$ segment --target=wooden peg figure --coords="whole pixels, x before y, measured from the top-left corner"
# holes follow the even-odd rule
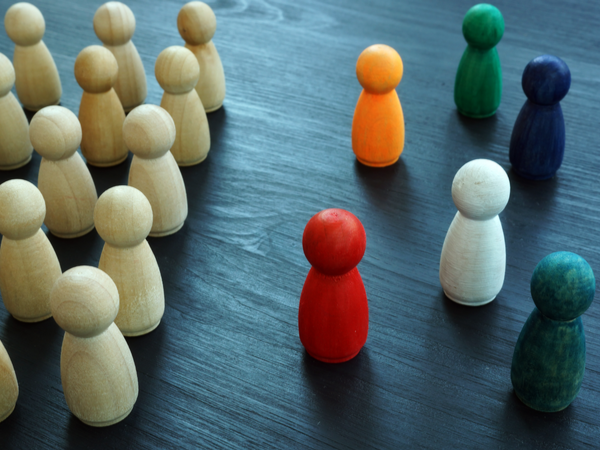
[[[175,140],[176,129],[173,120],[167,111],[157,105],[141,105],[130,112],[124,123],[123,134],[127,146],[134,154],[130,167],[128,184],[140,190],[146,197],[152,206],[153,220],[152,226],[149,236],[154,237],[166,236],[177,232],[183,225],[188,213],[187,199],[185,185],[179,168],[170,150]]]
[[[439,277],[446,296],[457,303],[470,306],[479,306],[493,301],[503,286],[506,264],[506,253],[504,235],[498,214],[506,207],[510,194],[510,183],[504,170],[495,162],[483,158],[466,163],[455,175],[452,186],[452,198],[458,210],[446,235],[441,255]]]
[[[116,285],[107,274],[96,268],[88,266],[79,266],[66,271],[56,282],[51,293],[51,302],[52,312],[57,323],[65,331],[61,354],[61,380],[66,402],[72,413],[87,425],[98,427],[108,426],[120,422],[130,414],[138,396],[138,381],[136,369],[131,352],[122,334],[113,322],[119,310],[119,295]]]
[[[367,297],[362,279],[356,266],[363,257],[366,247],[366,234],[360,221],[350,212],[340,209],[328,209],[318,213],[310,219],[305,228],[302,241],[303,249],[306,257],[312,266],[308,274],[301,293],[298,319],[300,340],[310,355],[321,361],[331,363],[339,363],[347,361],[355,357],[364,345],[367,339],[369,318]]]
[[[529,62],[524,70],[522,78],[522,87],[528,99],[523,106],[516,120],[511,137],[509,155],[513,170],[519,175],[532,180],[541,180],[550,178],[554,176],[562,163],[565,146],[565,126],[560,101],[567,93],[570,87],[571,77],[569,69],[565,62],[559,58],[549,55],[542,55]]]
[[[81,156],[76,151],[82,141],[82,132],[80,124],[76,116],[66,108],[59,106],[49,106],[37,112],[31,121],[30,132],[30,139],[36,150],[42,156],[38,178],[38,187],[45,200],[46,214],[44,222],[52,234],[61,238],[75,238],[86,234],[94,228],[93,212],[97,199],[97,194],[93,179]]]
[[[2,342],[0,342],[0,422],[4,421],[14,410],[18,398],[19,390],[16,376],[12,362]]]
[[[24,2],[12,4],[6,13],[4,23],[6,31],[9,37],[15,44],[13,60],[16,77],[16,89],[18,98],[25,108],[32,111],[37,111],[46,106],[58,104],[62,93],[62,89],[58,70],[51,54],[42,39],[45,32],[45,23],[43,15],[34,5]]]
[[[31,159],[33,148],[29,140],[29,124],[26,115],[11,90],[15,82],[15,73],[12,65],[9,59],[4,55],[0,53],[0,170],[12,170],[26,165]]]
[[[356,106],[352,126],[352,147],[358,161],[365,165],[375,167],[383,167],[388,166],[396,162],[403,150],[405,130],[403,113],[399,99],[395,89],[403,76],[403,63],[398,53],[392,48],[386,45],[377,44],[367,48],[359,56],[356,68],[356,73],[360,83],[363,88]]]
[[[222,106],[226,92],[224,71],[220,57],[212,40],[216,29],[216,16],[208,4],[198,1],[193,1],[184,5],[178,14],[177,23],[179,33],[186,43],[185,45],[197,58],[200,68],[200,77],[196,86],[196,90],[204,106],[206,113],[216,111]]]
[[[595,292],[595,279],[592,269],[584,259],[574,253],[566,252],[556,252],[545,257],[535,268],[531,281],[531,294],[536,306],[527,320],[518,338],[514,351],[511,369],[511,380],[515,393],[520,400],[532,409],[544,412],[555,412],[565,409],[577,396],[583,380],[586,357],[586,346],[583,324],[580,316],[587,310],[593,300]]]
[[[455,81],[454,98],[458,111],[463,115],[474,118],[484,118],[494,115],[500,104],[502,91],[502,74],[499,56],[495,47],[502,38],[504,31],[504,18],[497,8],[489,4],[482,3],[474,6],[468,10],[463,21],[462,31],[468,45],[459,64]]]
[[[113,87],[125,111],[128,112],[143,103],[147,95],[147,83],[143,64],[136,48],[131,40],[135,31],[136,22],[133,13],[129,7],[121,2],[113,1],[106,3],[99,7],[94,16],[93,21],[94,30],[98,38],[102,41],[104,45],[115,57],[118,65],[118,75]]]
[[[165,309],[164,290],[160,271],[155,257],[146,239],[152,225],[152,207],[142,192],[130,186],[116,186],[104,192],[98,201],[94,214],[97,231],[105,242],[99,263],[99,268],[110,276],[118,288],[120,301],[119,312],[114,321],[124,336],[137,336],[149,333],[159,325]]]
[[[82,130],[81,150],[89,165],[100,167],[110,167],[121,163],[128,157],[128,151],[122,136],[122,131],[125,118],[125,113],[113,86],[117,78],[118,67],[116,60],[111,52],[101,46],[93,45],[87,47],[80,52],[75,61],[75,77],[78,83],[84,91],[82,95],[79,112],[79,119]]]
[[[0,247],[0,291],[5,307],[14,318],[23,322],[36,322],[44,320],[51,316],[49,300],[50,292],[55,281],[61,274],[60,264],[52,246],[41,228],[46,210],[43,196],[35,186],[27,181],[19,179],[7,181],[0,185],[0,232],[3,236]]]

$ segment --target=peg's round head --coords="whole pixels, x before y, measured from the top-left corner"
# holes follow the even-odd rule
[[[392,47],[381,44],[376,44],[365,49],[359,56],[356,67],[356,72],[358,80],[362,87],[367,91],[374,94],[382,94],[390,91],[396,88],[402,78],[403,72],[403,64],[399,54]]]
[[[83,49],[76,58],[74,70],[75,76],[77,82],[83,90],[89,93],[101,93],[109,91],[113,86],[116,81],[118,73],[118,64],[113,54],[103,46],[93,45]]]
[[[80,123],[76,115],[66,108],[61,106],[48,106],[38,111],[31,120],[29,131],[29,135],[31,143],[35,149],[40,155],[48,160],[55,161],[69,158],[75,153],[81,142],[82,138],[82,131]]]
[[[63,273],[55,282],[50,294],[50,305],[53,317],[59,326],[67,332],[78,337],[87,338],[99,335],[112,324],[119,311],[119,295],[117,287],[109,275],[97,268],[89,266],[77,266]]]
[[[199,79],[200,73],[200,69],[198,61],[193,53],[185,47],[177,46],[171,46],[162,51],[157,58],[155,65],[155,75],[159,84],[165,92],[173,94],[181,94],[189,92],[194,89]]]
[[[214,35],[216,30],[216,18],[214,12],[206,3],[198,1],[193,1],[184,5],[179,12],[177,20],[177,24],[179,32],[185,42],[191,45],[202,45],[208,43]]]
[[[593,301],[595,290],[595,278],[592,270],[587,261],[575,253],[567,252],[555,252],[543,258],[534,270],[531,280],[531,294],[536,306],[543,315],[553,320],[568,321],[575,319],[584,313]]]
[[[528,63],[523,73],[522,80],[522,84],[523,90],[529,100],[537,104],[544,105],[552,105],[557,103],[564,98],[570,88],[571,78],[570,70],[564,61],[557,57],[550,55],[543,55],[535,58]]]
[[[0,233],[10,239],[15,240],[20,240],[33,236],[41,228],[46,212],[46,207],[44,199],[42,195],[35,185],[29,182],[21,179],[14,179],[5,182],[0,185]]]
[[[365,231],[359,219],[350,212],[340,209],[326,209],[313,216],[306,225],[303,235],[302,243],[305,256],[313,267],[323,274],[334,276],[343,275],[355,267],[363,257],[366,247],[366,236]]]
[[[159,106],[149,104],[145,104],[137,107],[128,114],[124,122],[123,129],[123,138],[128,149],[132,151],[136,156],[146,159],[153,159],[158,158],[167,153],[173,145],[176,135],[176,130],[174,122],[172,118],[168,112]]]
[[[13,86],[15,82],[15,72],[13,66],[11,62],[4,54],[0,53],[0,97],[3,97],[9,93]]]
[[[9,37],[16,45],[23,46],[31,46],[41,41],[45,32],[45,23],[44,18],[39,9],[30,3],[20,2],[12,5],[6,13],[4,23],[6,32]]]
[[[478,159],[469,162],[461,167],[454,177],[452,188],[452,196],[457,209],[465,216],[474,220],[485,220],[490,219],[497,215],[505,208],[510,196],[510,185],[508,177],[503,168],[493,161],[485,159]]]
[[[151,230],[153,219],[152,207],[143,193],[134,187],[128,186],[116,186],[104,192],[97,201],[94,212],[94,221],[96,229],[103,240],[114,247],[133,247],[143,242]]]
[[[94,30],[98,38],[106,45],[115,46],[125,44],[131,40],[135,31],[136,22],[133,13],[129,7],[121,2],[112,1],[106,3],[99,7],[94,16],[93,21]]]
[[[504,32],[504,20],[500,11],[492,5],[483,3],[474,6],[468,10],[463,20],[462,31],[466,41],[474,47],[485,50],[490,49],[497,45],[500,41]]]

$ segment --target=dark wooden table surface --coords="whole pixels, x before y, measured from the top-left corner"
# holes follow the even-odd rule
[[[84,425],[69,412],[62,392],[59,363],[63,332],[52,319],[35,325],[17,322],[0,305],[0,337],[13,361],[21,390],[15,411],[0,427],[0,449],[64,448],[352,448],[525,448],[595,448],[600,439],[600,298],[583,317],[587,339],[587,366],[580,394],[570,407],[560,413],[544,414],[527,409],[514,395],[509,377],[513,348],[523,324],[533,307],[528,284],[536,263],[552,251],[566,250],[581,254],[600,277],[600,158],[598,133],[600,116],[600,2],[572,0],[497,1],[507,27],[498,48],[503,69],[504,92],[497,115],[478,121],[459,116],[452,99],[455,71],[466,44],[461,33],[462,16],[473,3],[467,0],[371,1],[319,0],[227,0],[210,2],[219,21],[215,41],[228,79],[224,108],[209,115],[212,147],[206,162],[183,170],[190,211],[184,228],[173,236],[149,240],[163,275],[167,307],[161,326],[147,336],[127,339],[138,370],[140,393],[132,414],[120,424],[101,430]],[[338,365],[322,364],[307,355],[297,337],[298,299],[309,267],[301,249],[302,230],[312,215],[330,206],[350,210],[362,221],[367,233],[367,253],[359,266],[370,304],[370,333],[365,347],[353,361]],[[453,175],[465,162],[478,158],[491,158],[507,170],[513,187],[509,204],[501,216],[507,244],[507,272],[503,290],[492,304],[477,308],[461,307],[445,298],[438,279],[439,258],[445,234],[456,211],[450,192]],[[525,99],[519,80],[527,61],[546,52],[563,58],[572,70],[572,88],[562,103],[566,125],[566,155],[556,178],[543,182],[527,182],[511,173],[507,150],[513,123]],[[391,44],[404,59],[404,77],[398,89],[406,120],[406,146],[399,162],[387,169],[370,169],[355,162],[350,137],[353,111],[361,89],[354,74],[359,52],[373,43]],[[62,105],[77,113],[82,91],[72,75],[75,58],[83,47],[98,43],[91,22],[100,1],[37,0],[46,21],[45,41],[58,65],[63,87]],[[175,21],[183,2],[130,0],[138,25],[133,39],[144,62],[149,88],[147,103],[159,104],[162,92],[154,77],[154,61],[164,47],[182,44]],[[76,265],[98,263],[103,243],[95,231],[75,241],[50,237],[64,271]],[[99,194],[114,185],[127,183],[129,161],[111,169],[90,168]],[[40,157],[35,152],[32,163],[18,171],[0,173],[0,181],[21,177],[36,183]],[[14,45],[1,29],[0,51],[12,58]],[[3,16],[12,2],[0,0],[0,12]]]

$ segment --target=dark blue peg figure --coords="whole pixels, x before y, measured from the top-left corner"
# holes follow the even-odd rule
[[[521,176],[533,180],[543,180],[553,177],[562,163],[565,145],[565,128],[562,110],[559,102],[564,98],[570,88],[571,78],[569,69],[565,62],[557,57],[549,55],[542,55],[529,62],[524,70],[522,78],[522,87],[528,99],[523,106],[516,120],[511,137],[509,156],[514,171]]]
[[[518,338],[514,351],[511,370],[511,379],[515,393],[522,402],[533,409],[544,412],[555,412],[566,408],[576,397],[580,389],[585,369],[586,349],[584,330],[580,315],[584,313],[593,301],[595,290],[595,279],[592,269],[584,259],[574,253],[566,252],[556,252],[545,257],[535,268],[531,281],[531,294],[536,306],[527,320]]]

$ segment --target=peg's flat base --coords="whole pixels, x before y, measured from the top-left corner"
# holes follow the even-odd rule
[[[18,163],[12,165],[4,166],[0,166],[0,170],[3,171],[7,171],[17,169],[21,167],[22,167],[30,162],[32,158],[32,157],[31,153],[26,159]]]
[[[357,160],[362,164],[371,167],[386,167],[391,165],[397,162],[400,156],[400,155],[391,161],[382,163],[374,163],[366,161],[362,159],[357,156]]]
[[[86,161],[88,164],[93,166],[102,168],[115,166],[122,163],[123,162],[127,159],[129,152],[127,152],[124,157],[117,161],[112,162],[108,163],[98,163],[90,161],[86,159]]]
[[[514,392],[515,394],[520,401],[528,407],[536,411],[548,413],[558,412],[563,410],[567,408],[570,404],[562,408],[553,410],[547,410],[536,408],[532,406],[521,398],[515,390]]]
[[[7,418],[11,415],[15,408],[16,404],[14,405],[13,405],[11,409],[6,413],[2,416],[0,418],[0,422],[4,421]]]
[[[487,304],[491,302],[495,299],[497,295],[494,296],[490,299],[479,302],[465,302],[465,301],[454,298],[451,296],[445,291],[444,292],[445,294],[448,298],[456,303],[467,306],[481,306]]]
[[[216,106],[214,106],[209,109],[205,109],[206,114],[207,113],[210,113],[215,111],[221,108],[223,104],[223,102],[222,102]]]
[[[157,323],[148,328],[141,331],[135,331],[129,332],[125,331],[121,331],[124,336],[129,337],[134,337],[143,335],[147,334],[151,332],[155,329],[157,328],[161,321],[159,320]]]
[[[181,167],[187,167],[196,165],[202,163],[207,158],[208,154],[202,158],[198,160],[191,162],[179,162],[177,161],[178,166]]]
[[[36,112],[48,106],[60,105],[60,97],[56,102],[45,105],[37,106],[31,106],[23,105],[23,108],[27,110],[32,112]]]
[[[91,226],[84,230],[75,232],[76,233],[68,234],[58,233],[52,230],[49,231],[55,236],[62,239],[68,239],[80,237],[90,232],[94,229],[94,224],[91,225]]]
[[[175,233],[181,229],[183,225],[183,223],[181,223],[181,224],[174,228],[170,230],[164,231],[150,232],[149,235],[151,237],[162,237],[170,235]]]
[[[307,350],[307,353],[312,357],[322,362],[329,363],[342,363],[348,361],[352,359],[359,353],[362,348],[358,350],[358,351],[351,355],[340,358],[324,358],[324,357],[313,354]]]
[[[117,423],[121,421],[127,417],[131,412],[133,408],[133,405],[131,409],[130,409],[124,414],[114,419],[108,420],[110,421],[100,422],[93,422],[87,421],[81,418],[79,418],[81,421],[87,425],[95,427],[104,427],[112,425]]]
[[[458,112],[462,115],[470,118],[481,119],[490,117],[494,115],[497,111],[498,110],[494,110],[493,112],[485,114],[479,115],[472,114],[461,110],[460,108],[457,108]]]

